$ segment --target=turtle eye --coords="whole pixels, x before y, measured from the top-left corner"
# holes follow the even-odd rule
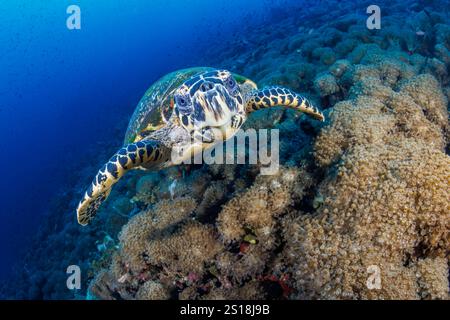
[[[225,80],[225,85],[228,90],[234,95],[237,93],[238,89],[237,83],[236,83],[235,79],[231,76]]]
[[[175,98],[175,102],[177,105],[178,106],[184,108],[182,107],[187,107],[187,106],[189,103],[187,97],[180,96],[176,96]]]
[[[180,112],[189,112],[190,110],[190,100],[188,96],[175,95],[175,102]]]
[[[233,77],[231,77],[227,79],[227,83],[228,87],[233,88],[235,87],[236,83]]]
[[[176,100],[177,104],[178,105],[182,107],[187,105],[187,100],[183,97],[178,96]]]

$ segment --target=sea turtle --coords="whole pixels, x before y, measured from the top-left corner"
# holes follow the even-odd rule
[[[324,115],[304,97],[286,88],[274,86],[259,90],[254,82],[244,77],[225,70],[203,67],[199,67],[175,71],[165,76],[151,86],[140,101],[130,120],[125,137],[124,146],[100,169],[78,205],[77,212],[78,222],[82,225],[88,224],[95,215],[100,205],[108,196],[113,185],[129,170],[138,168],[143,169],[157,170],[177,164],[173,159],[174,150],[177,149],[178,161],[189,158],[205,149],[233,136],[246,120],[248,114],[259,109],[277,106],[283,106],[303,112],[317,120],[324,121]],[[222,137],[219,142],[216,136]]]

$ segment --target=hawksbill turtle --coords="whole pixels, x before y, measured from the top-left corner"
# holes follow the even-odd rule
[[[258,90],[257,85],[246,77],[223,70],[205,67],[199,67],[175,71],[166,75],[151,86],[146,92],[138,104],[130,120],[125,136],[124,146],[116,152],[98,172],[79,204],[77,210],[78,223],[85,226],[92,220],[101,204],[108,196],[113,185],[130,169],[140,169],[157,170],[177,164],[173,159],[173,150],[177,148],[179,156],[178,160],[190,158],[195,154],[218,143],[214,137],[219,135],[223,138],[220,142],[233,136],[240,128],[250,113],[263,108],[282,106],[303,112],[315,119],[324,121],[324,115],[304,97],[286,88],[274,86]]]

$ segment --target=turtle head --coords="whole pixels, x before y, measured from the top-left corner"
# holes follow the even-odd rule
[[[244,114],[244,99],[242,90],[236,78],[229,71],[223,70],[213,70],[196,75],[184,82],[174,93],[174,111],[179,120],[179,122],[189,133],[198,132],[203,132],[207,130],[220,130],[225,137],[223,138],[228,138],[230,128],[237,114]]]

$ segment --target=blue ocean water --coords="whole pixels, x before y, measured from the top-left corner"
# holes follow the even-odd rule
[[[0,5],[0,108],[1,151],[0,166],[3,170],[0,182],[0,245],[1,249],[0,280],[8,276],[12,266],[34,236],[52,200],[60,194],[64,193],[77,165],[90,160],[85,158],[95,148],[103,148],[99,141],[111,141],[113,145],[120,145],[126,122],[143,93],[153,81],[170,71],[203,63],[208,60],[203,53],[212,46],[227,48],[227,43],[238,36],[242,26],[261,25],[271,8],[283,5],[284,1],[238,0],[201,1],[165,0],[140,1],[100,0],[96,1],[80,0],[19,0],[13,1],[1,0]],[[81,10],[81,30],[69,30],[66,26],[68,5],[78,5]]]

